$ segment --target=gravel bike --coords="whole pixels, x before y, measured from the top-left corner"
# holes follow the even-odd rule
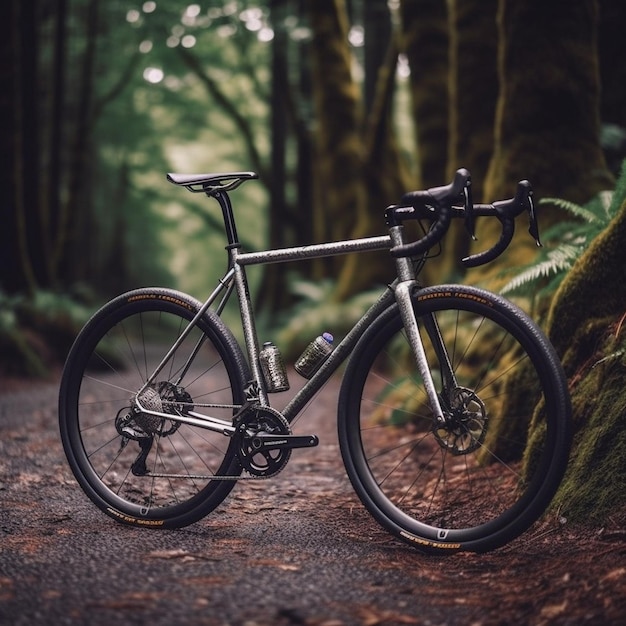
[[[384,212],[387,235],[257,252],[242,251],[229,192],[257,176],[253,171],[198,175],[168,174],[168,181],[217,200],[221,208],[227,239],[228,269],[204,303],[170,288],[141,288],[118,296],[95,313],[76,338],[64,367],[59,396],[60,433],[68,462],[82,489],[101,510],[121,523],[153,528],[177,528],[196,522],[220,505],[238,480],[268,479],[282,470],[294,449],[317,446],[317,435],[295,435],[291,428],[294,419],[346,359],[338,405],[338,436],[345,469],[358,496],[371,515],[394,536],[423,551],[442,555],[464,550],[480,552],[500,547],[528,529],[545,511],[561,481],[567,462],[571,436],[569,395],[561,364],[551,344],[534,322],[515,304],[478,287],[458,285],[421,286],[416,276],[430,250],[442,240],[452,219],[463,218],[472,237],[475,217],[494,217],[502,223],[501,237],[493,247],[462,260],[472,268],[495,259],[512,241],[516,216],[528,211],[531,234],[540,243],[530,183],[521,181],[513,198],[491,204],[473,204],[469,172],[459,169],[450,185],[408,193]],[[314,258],[385,249],[396,275],[379,298],[320,364],[318,369],[280,413],[270,405],[271,394],[285,388],[273,378],[275,370],[263,366],[266,346],[259,345],[246,273],[247,266]],[[220,316],[233,291],[237,295],[245,345],[244,351]],[[410,220],[424,226],[416,240],[408,235]]]

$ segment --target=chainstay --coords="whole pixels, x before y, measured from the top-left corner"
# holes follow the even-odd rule
[[[263,476],[259,476],[250,474],[236,475],[204,475],[182,474],[152,473],[148,473],[144,475],[147,478],[164,478],[177,479],[200,480],[223,481],[257,480],[266,480],[275,476],[282,471],[282,468],[271,475]]]

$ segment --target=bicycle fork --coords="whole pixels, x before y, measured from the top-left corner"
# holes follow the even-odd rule
[[[407,334],[408,341],[415,359],[418,371],[422,379],[435,422],[439,425],[444,425],[446,421],[441,406],[440,399],[435,386],[428,362],[415,313],[411,295],[416,285],[416,281],[402,281],[395,286],[395,295],[399,308],[405,330]],[[430,335],[432,329],[428,329]]]
[[[399,280],[392,285],[410,347],[414,356],[418,371],[422,379],[435,422],[439,427],[447,423],[441,405],[440,397],[435,386],[420,333],[412,297],[414,290],[418,287],[412,262],[410,258],[397,258],[396,263]],[[443,389],[448,389],[456,387],[456,380],[436,321],[433,316],[424,316],[423,321],[425,329],[429,336],[436,353],[441,369]],[[401,226],[389,229],[394,243],[403,244]]]

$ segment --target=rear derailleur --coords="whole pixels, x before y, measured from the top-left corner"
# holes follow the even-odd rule
[[[193,409],[193,400],[183,387],[177,386],[167,381],[164,381],[148,386],[131,401],[131,406],[120,410],[115,421],[116,428],[121,437],[120,452],[132,440],[137,441],[141,451],[131,466],[132,473],[137,476],[146,476],[149,472],[146,463],[147,458],[153,445],[155,435],[159,437],[167,437],[175,433],[180,426],[179,422],[146,413],[139,408],[138,402],[147,409],[156,412],[174,415],[182,415]]]

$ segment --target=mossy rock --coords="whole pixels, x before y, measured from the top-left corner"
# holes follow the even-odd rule
[[[626,440],[626,362],[623,355],[598,364],[592,364],[573,386],[572,397],[575,431],[573,450],[568,471],[553,504],[571,521],[598,525],[604,523],[614,515],[623,515],[626,511],[626,456],[624,452]]]

